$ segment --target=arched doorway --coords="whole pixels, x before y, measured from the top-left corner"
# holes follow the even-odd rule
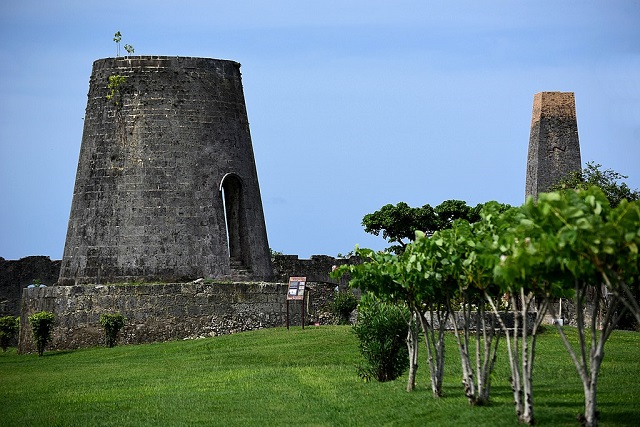
[[[243,206],[242,181],[237,175],[228,173],[223,178],[220,187],[224,209],[225,224],[227,241],[228,254],[232,265],[245,265],[245,252],[244,243],[245,237],[243,231],[246,227],[245,226]]]

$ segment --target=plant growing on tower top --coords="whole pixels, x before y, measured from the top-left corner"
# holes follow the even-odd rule
[[[119,57],[120,55],[120,42],[122,38],[120,31],[117,31],[114,35],[113,41],[116,43],[117,47],[117,52],[116,57]]]

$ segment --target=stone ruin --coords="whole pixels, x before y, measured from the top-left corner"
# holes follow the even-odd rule
[[[80,154],[59,283],[63,285],[93,283],[139,282],[183,282],[198,278],[256,280],[270,280],[273,274],[239,65],[234,61],[188,57],[138,56],[100,59],[94,62],[90,82]]]
[[[576,114],[574,92],[541,92],[534,95],[532,118],[527,163],[525,197],[531,196],[536,198],[539,193],[546,192],[573,172],[578,172],[582,169]]]
[[[301,261],[295,256],[276,256],[273,264],[268,243],[238,63],[216,59],[146,56],[100,59],[93,64],[81,149],[66,242],[57,285],[69,285],[22,289],[20,352],[33,351],[26,317],[37,310],[52,310],[59,318],[51,348],[74,348],[100,344],[102,337],[97,325],[100,313],[120,311],[129,318],[122,335],[123,344],[210,336],[284,324],[288,276],[308,276],[308,287],[315,296],[307,309],[307,322],[331,323],[323,312],[337,284],[329,277],[330,265],[359,261],[320,256]],[[544,92],[535,94],[527,166],[526,195],[537,196],[571,172],[581,169],[574,93]],[[131,286],[100,284],[133,282],[158,283]],[[21,261],[4,261],[11,268],[22,268]],[[292,311],[292,318],[300,320],[300,306]]]

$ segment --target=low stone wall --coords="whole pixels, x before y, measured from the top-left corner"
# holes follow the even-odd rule
[[[48,286],[57,284],[61,264],[61,260],[52,260],[48,257],[42,256],[33,256],[15,260],[6,260],[0,257],[0,316],[9,315],[20,316],[20,301],[23,289],[36,280]],[[296,255],[276,255],[272,260],[274,271],[274,282],[286,283],[291,276],[300,276],[307,277],[307,282],[319,282],[334,283],[344,290],[348,284],[348,277],[344,277],[338,281],[334,281],[329,276],[333,266],[338,266],[344,264],[354,264],[362,262],[356,256],[347,259],[315,254],[308,259],[301,259]]]
[[[104,345],[105,341],[103,330],[99,324],[100,314],[120,312],[128,319],[118,339],[118,344],[135,344],[221,335],[269,327],[286,326],[286,297],[289,283],[184,283],[179,284],[121,285],[86,285],[25,288],[22,295],[21,325],[18,351],[22,353],[35,352],[35,346],[29,329],[28,316],[42,310],[53,312],[56,317],[51,344],[46,349],[68,349]],[[305,324],[327,324],[336,321],[328,312],[328,303],[333,299],[335,284],[317,283],[307,283],[309,300],[305,302]],[[301,325],[302,302],[292,301],[289,305],[291,326]]]

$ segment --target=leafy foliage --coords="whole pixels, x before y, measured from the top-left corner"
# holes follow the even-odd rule
[[[585,425],[596,425],[596,385],[607,339],[624,314],[629,311],[640,321],[640,308],[636,296],[639,292],[640,202],[623,199],[612,208],[607,194],[597,187],[541,194],[537,201],[530,199],[520,208],[509,208],[494,202],[486,203],[478,213],[479,217],[473,224],[450,213],[464,211],[462,204],[450,203],[432,217],[447,220],[434,224],[432,233],[416,231],[414,241],[404,245],[398,255],[356,248],[356,253],[363,261],[361,265],[340,267],[336,274],[350,272],[350,286],[366,289],[384,300],[404,302],[422,327],[427,345],[433,390],[436,395],[444,348],[440,348],[435,326],[443,321],[453,304],[459,304],[466,317],[461,331],[455,330],[463,365],[463,380],[466,395],[472,403],[486,402],[497,346],[491,346],[493,325],[484,321],[485,300],[503,330],[507,346],[516,411],[520,422],[534,423],[532,378],[537,334],[547,308],[553,310],[553,302],[558,298],[573,298],[576,307],[578,340],[577,349],[573,349],[561,325],[556,326],[581,378],[585,395]],[[379,213],[384,221],[372,224],[372,232],[383,230],[388,241],[408,234],[407,224],[416,216],[405,203],[394,207],[389,205]],[[476,310],[476,339],[475,372],[470,362],[473,358],[467,329],[472,310]],[[510,325],[503,311],[505,302],[514,325]]]
[[[369,292],[360,299],[357,323],[353,327],[354,332],[358,339],[360,352],[366,363],[358,367],[359,376],[366,381],[373,379],[382,382],[394,380],[403,374],[409,365],[408,352],[405,342],[407,327],[405,320],[408,315],[408,310],[397,305],[382,301]]]
[[[4,353],[16,336],[19,330],[19,317],[11,316],[4,316],[0,318],[0,346]]]
[[[271,248],[269,248],[270,252],[270,256],[272,260],[277,256],[281,256],[284,255],[283,252],[275,250]]]
[[[28,317],[32,332],[33,337],[36,344],[38,355],[43,356],[46,346],[51,339],[52,335],[53,325],[55,318],[53,313],[45,311],[41,311],[33,314]]]
[[[123,315],[119,313],[113,314],[101,314],[99,321],[103,328],[104,328],[105,334],[106,345],[111,348],[117,344],[117,337],[120,330],[124,325],[126,319]]]
[[[479,214],[482,208],[482,203],[472,208],[463,201],[457,200],[446,200],[434,208],[427,204],[418,208],[412,208],[402,201],[396,205],[388,204],[375,212],[364,216],[362,222],[366,232],[378,236],[381,232],[383,238],[393,245],[389,248],[389,252],[402,253],[405,249],[408,241],[414,241],[417,230],[430,235],[439,230],[449,228],[456,219],[463,219],[469,222],[474,222],[480,219]],[[510,207],[502,204],[503,211]]]
[[[504,282],[526,282],[535,287],[536,292],[553,311],[552,299],[559,296],[572,297],[575,304],[579,338],[577,348],[572,345],[560,325],[555,325],[583,383],[585,399],[584,425],[597,426],[596,388],[606,342],[623,314],[628,310],[640,320],[640,309],[634,295],[637,291],[640,274],[638,267],[638,248],[640,244],[640,201],[629,202],[624,198],[614,209],[610,206],[608,198],[600,188],[594,186],[586,190],[560,192],[541,194],[536,204],[531,198],[522,208],[523,217],[515,229],[514,236],[525,236],[524,240],[512,237],[511,244],[495,272]]]
[[[122,87],[126,82],[128,77],[121,75],[111,75],[108,79],[108,87],[107,85],[108,93],[106,96],[106,100],[113,100],[116,106],[120,105],[120,99],[122,92]]]
[[[116,43],[117,47],[117,55],[115,56],[119,57],[120,55],[120,44],[122,37],[120,31],[118,31],[114,34],[113,41]]]
[[[573,173],[556,185],[552,187],[552,190],[559,191],[566,189],[576,189],[585,190],[590,187],[595,186],[601,189],[607,198],[611,207],[614,208],[618,206],[623,199],[630,201],[640,200],[640,191],[630,189],[627,184],[621,181],[629,177],[609,169],[601,170],[602,165],[592,162],[588,162],[583,170]]]
[[[331,305],[331,309],[333,313],[338,319],[338,324],[350,324],[350,316],[354,309],[358,306],[358,302],[356,296],[351,292],[336,292],[334,295],[334,299]]]

